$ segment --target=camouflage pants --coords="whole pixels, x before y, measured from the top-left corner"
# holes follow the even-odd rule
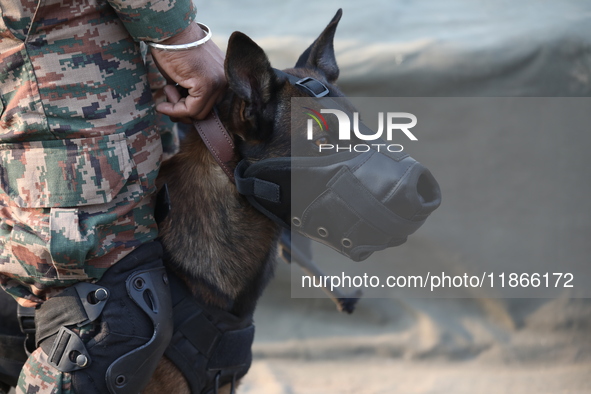
[[[182,32],[195,18],[196,10],[191,0],[150,1],[122,0],[65,1],[61,0],[0,1],[0,285],[23,306],[34,306],[51,297],[62,288],[83,281],[96,281],[112,266],[136,248],[158,236],[153,213],[155,180],[163,153],[159,126],[148,81],[154,79],[142,60],[138,41],[161,41]],[[17,393],[71,393],[71,377],[48,366],[43,352],[38,348],[30,357],[22,371]],[[164,135],[165,142],[175,142],[172,135]]]
[[[21,371],[16,389],[16,393],[23,394],[75,394],[72,385],[72,378],[70,373],[64,373],[49,365],[47,361],[48,357],[41,348],[37,348],[28,358]],[[92,323],[73,330],[78,334],[85,344],[95,332],[96,327]]]
[[[129,137],[113,135],[103,137],[10,144],[10,150],[0,151],[0,165],[3,170],[3,187],[0,191],[0,284],[24,306],[30,307],[50,296],[53,289],[72,285],[80,281],[98,280],[108,268],[140,245],[157,237],[157,227],[153,215],[156,177],[162,152],[161,139],[154,125],[148,130]]]
[[[16,390],[16,393],[21,394],[74,394],[71,385],[71,375],[68,373],[63,373],[47,364],[47,357],[41,348],[37,348],[30,356],[22,370]]]

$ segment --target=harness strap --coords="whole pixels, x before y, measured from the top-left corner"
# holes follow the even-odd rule
[[[281,203],[281,194],[280,185],[275,183],[254,177],[244,177],[244,174],[250,163],[244,160],[239,163],[235,172],[237,189],[240,194],[246,196],[253,196],[264,199],[271,202],[277,203]]]
[[[250,366],[252,358],[251,348],[254,337],[254,327],[251,316],[241,319],[225,311],[215,308],[205,306],[198,302],[189,291],[184,283],[173,273],[169,271],[174,320],[174,333],[165,354],[183,374],[189,385],[192,394],[202,394],[216,392],[218,387],[234,382],[245,375]]]

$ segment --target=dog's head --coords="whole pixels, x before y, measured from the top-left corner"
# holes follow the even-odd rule
[[[246,35],[236,32],[230,38],[226,57],[225,70],[231,93],[226,97],[221,112],[228,128],[234,132],[238,150],[243,159],[235,172],[239,192],[245,195],[251,204],[276,222],[335,249],[354,260],[364,260],[374,251],[402,244],[406,238],[422,225],[426,218],[440,203],[440,192],[437,183],[428,170],[406,154],[374,151],[326,154],[321,156],[318,145],[338,141],[338,136],[330,135],[340,127],[306,128],[305,117],[293,115],[292,111],[293,97],[312,98],[326,94],[332,102],[345,112],[354,112],[347,100],[336,101],[342,94],[335,85],[339,72],[333,46],[334,35],[342,13],[340,9],[321,34],[299,58],[294,68],[281,71],[273,69],[264,51]],[[313,104],[320,112],[323,105],[319,100],[312,100]],[[335,116],[329,121],[336,122]]]
[[[220,109],[230,116],[225,117],[229,129],[235,133],[238,149],[242,157],[254,162],[269,157],[289,157],[292,151],[291,126],[291,97],[307,97],[306,93],[292,84],[285,75],[272,67],[266,54],[252,39],[240,32],[234,32],[229,39],[225,64],[225,72],[232,95]],[[300,56],[294,68],[283,70],[287,73],[298,78],[311,77],[321,82],[330,89],[333,94],[343,96],[335,84],[339,74],[333,46],[333,38],[343,11],[339,10],[321,34]],[[317,144],[326,140],[328,136],[318,134],[314,140],[309,142],[310,147],[300,147],[300,150],[309,150],[307,156],[312,156],[318,151]]]

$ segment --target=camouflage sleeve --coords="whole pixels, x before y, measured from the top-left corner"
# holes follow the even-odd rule
[[[166,115],[156,111],[154,124],[157,128],[160,134],[163,150],[163,154],[162,161],[166,161],[177,153],[180,147],[179,132],[179,123],[173,121]],[[166,97],[163,88],[167,83],[166,79],[161,75],[150,52],[146,50],[144,60],[148,73],[148,81],[155,104],[166,101]]]
[[[108,0],[132,37],[138,41],[148,41],[159,42],[171,37],[183,31],[194,19],[196,15],[196,8],[191,0]]]

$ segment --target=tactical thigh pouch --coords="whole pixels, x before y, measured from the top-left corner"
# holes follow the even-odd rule
[[[154,241],[141,246],[110,268],[96,284],[78,283],[46,301],[36,312],[37,344],[46,353],[49,364],[61,371],[71,373],[75,393],[93,394],[116,393],[138,393],[146,386],[169,342],[172,334],[172,309],[167,275],[161,259],[162,248],[159,242]],[[73,331],[94,322],[94,330],[89,339],[84,341]]]

